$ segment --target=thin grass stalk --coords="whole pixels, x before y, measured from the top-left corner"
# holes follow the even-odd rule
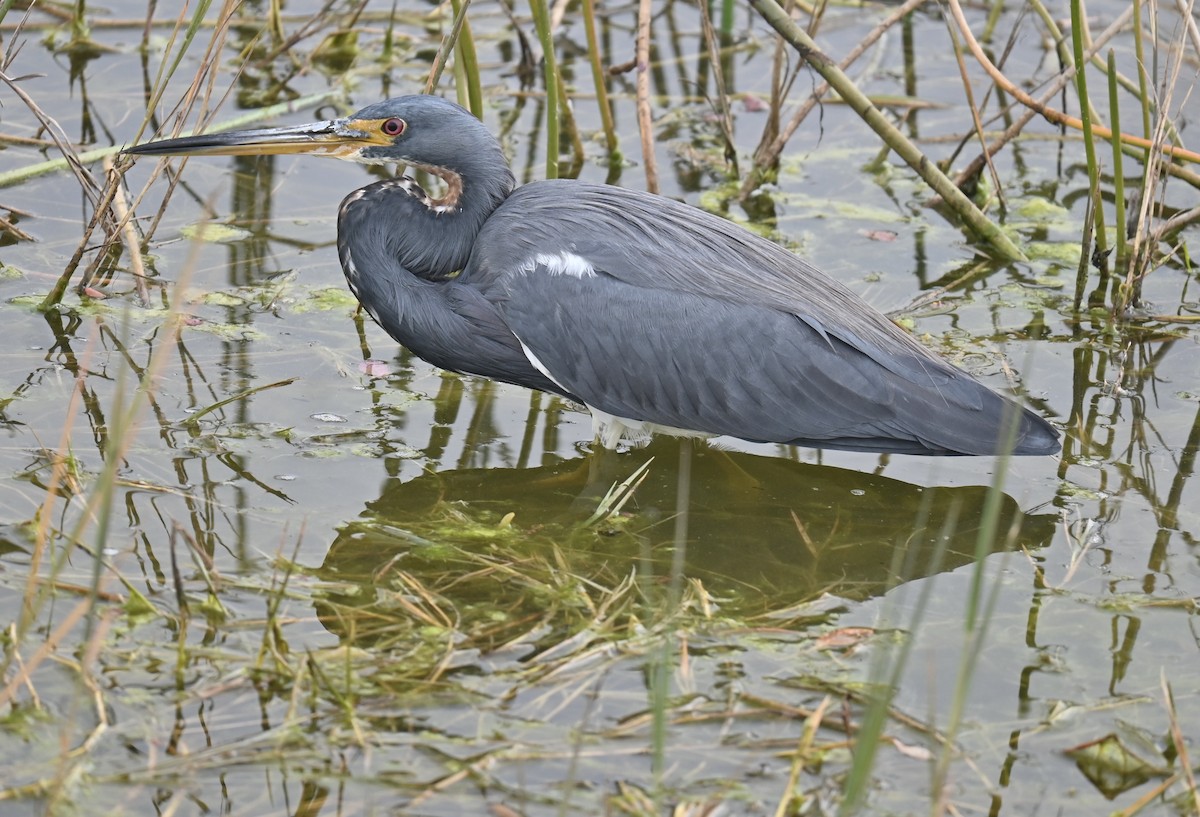
[[[557,66],[548,11],[545,0],[530,0],[530,7],[533,14],[536,30],[543,53],[544,80],[546,92],[547,142],[545,179],[556,179],[559,175],[559,88]]]
[[[1145,62],[1144,43],[1144,35],[1141,16],[1142,0],[1133,0],[1134,43],[1138,74],[1139,100],[1142,114],[1143,136],[1148,142],[1151,137],[1151,108],[1153,104],[1147,86],[1147,71]],[[1143,164],[1148,160],[1150,153],[1150,147],[1144,150]]]
[[[108,413],[109,431],[102,448],[103,465],[89,493],[88,506],[93,510],[95,521],[92,560],[92,572],[89,596],[94,604],[98,599],[105,565],[104,552],[108,542],[116,480],[132,435],[135,417],[132,407],[126,408],[125,401],[128,391],[129,369],[123,365],[117,372],[112,405]],[[90,638],[96,619],[90,614],[85,621],[85,641]],[[71,539],[81,540],[89,513],[80,517],[78,534]],[[128,304],[121,321],[122,333],[128,337]],[[174,322],[178,327],[178,316]]]
[[[986,557],[995,550],[1000,530],[1002,504],[1006,496],[1004,490],[1020,417],[1019,409],[1014,406],[1005,416],[1002,450],[996,460],[995,472],[984,501],[975,548],[970,587],[964,618],[964,644],[961,652],[949,717],[944,733],[951,742],[962,725],[969,691],[999,594],[1001,583],[999,575],[986,596],[984,587]],[[931,791],[936,799],[932,814],[945,814],[944,794],[954,750],[948,741],[939,753],[933,767]],[[1020,521],[1016,516],[1006,538],[1009,547],[1015,538]]]
[[[887,724],[893,698],[900,685],[915,639],[911,636],[902,641],[898,653],[893,657],[890,650],[880,649],[873,655],[868,676],[878,694],[872,694],[868,689],[869,701],[855,736],[850,769],[842,788],[843,798],[838,810],[839,817],[849,817],[857,812],[868,791],[875,756]],[[950,510],[935,541],[934,549],[921,573],[932,576],[938,575],[947,549],[958,524],[960,507],[956,504]],[[913,575],[916,566],[913,562],[916,550],[898,542],[893,554],[890,575],[900,579]],[[936,583],[924,582],[906,629],[911,634],[917,631],[926,614]],[[914,530],[924,530],[928,522],[934,496],[933,492],[925,492],[916,516]],[[883,624],[879,629],[894,627],[889,620],[892,607],[900,607],[903,601],[890,592],[879,617]]]
[[[690,439],[680,437],[677,476],[672,558],[665,602],[667,624],[663,629],[660,646],[652,660],[651,675],[650,706],[652,719],[652,767],[656,780],[656,792],[662,792],[662,776],[666,768],[667,711],[670,698],[670,685],[674,664],[672,660],[677,644],[686,651],[686,644],[679,641],[668,617],[679,609],[682,596],[682,580],[685,568],[690,510],[691,476],[693,445]]]
[[[981,42],[988,44],[992,42],[995,30],[998,25],[1004,10],[1005,3],[1004,0],[993,0],[989,7],[989,13],[982,32],[979,38]]]
[[[1091,199],[1089,197],[1085,212],[1083,228],[1081,233],[1080,256],[1076,274],[1075,287],[1075,293],[1073,303],[1073,313],[1078,314],[1083,304],[1084,296],[1089,278],[1089,265],[1091,254],[1091,243],[1095,214]],[[1089,307],[1093,305],[1089,301]]]
[[[1158,94],[1160,103],[1157,110],[1156,125],[1152,141],[1155,146],[1144,168],[1141,195],[1140,208],[1137,219],[1138,225],[1148,225],[1151,219],[1153,202],[1160,187],[1160,182],[1164,169],[1169,170],[1172,166],[1164,157],[1169,120],[1166,112],[1170,110],[1183,62],[1184,32],[1173,57],[1165,66],[1161,89]],[[1119,314],[1130,306],[1140,303],[1142,282],[1153,264],[1156,247],[1151,231],[1139,229],[1135,233],[1130,253],[1133,259],[1126,269],[1126,275],[1121,289],[1120,300],[1113,305]]]
[[[483,119],[483,100],[479,65],[470,25],[465,13],[470,0],[453,0],[452,5],[457,20],[461,10],[462,16],[461,30],[455,42],[455,63],[456,75],[465,80],[467,103],[466,107],[479,119]]]
[[[1051,107],[1044,101],[1036,100],[1005,76],[990,60],[970,30],[958,0],[947,0],[950,10],[964,39],[976,60],[1001,87],[1006,92],[1053,124],[1082,130],[1082,121]],[[1200,153],[1173,145],[1153,145],[1155,150],[1160,150],[1173,158],[1200,164]],[[1151,147],[1151,141],[1128,134],[1120,134],[1124,144],[1142,147]],[[1130,5],[1106,30],[1115,33],[1121,29],[1116,22],[1126,20],[1134,11]],[[1092,127],[1093,134],[1107,138],[1110,133],[1109,129],[1094,123]],[[1094,47],[1088,49],[1089,56],[1099,52]],[[1193,184],[1200,184],[1196,181],[1189,181]]]
[[[875,106],[790,18],[774,0],[750,0],[752,5],[832,87],[878,136],[932,187],[978,237],[988,243],[999,255],[1009,260],[1025,260],[1025,255],[999,226],[991,222],[920,149],[886,118]]]
[[[384,37],[380,57],[380,64],[386,67],[390,66],[393,62],[395,58],[395,49],[396,13],[399,0],[393,0],[391,14],[384,31]],[[386,71],[383,78],[388,79]]]
[[[973,127],[978,138],[990,174],[992,178],[995,194],[1003,209],[1007,209],[1007,204],[1003,192],[1003,186],[990,154],[987,150],[987,142],[979,109],[976,103],[961,42],[949,20],[947,20],[947,30],[950,37],[954,53],[960,72],[965,99],[972,118]]]
[[[1125,192],[1124,188],[1122,144],[1119,135],[1121,131],[1119,111],[1118,89],[1115,79],[1115,52],[1111,48],[1108,53],[1108,80],[1111,128],[1113,133],[1111,138],[1115,212],[1115,249],[1118,263],[1127,258],[1126,237]]]
[[[583,16],[588,47],[588,55],[598,107],[606,140],[610,162],[621,162],[620,150],[607,89],[607,76],[602,67],[595,20],[595,0],[583,0]]]

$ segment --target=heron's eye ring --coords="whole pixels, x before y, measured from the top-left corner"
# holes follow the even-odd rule
[[[383,133],[389,136],[395,137],[403,134],[406,129],[406,125],[405,121],[399,118],[391,118],[386,120],[382,124],[381,129]]]

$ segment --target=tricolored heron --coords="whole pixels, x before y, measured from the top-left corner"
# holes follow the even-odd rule
[[[413,95],[370,105],[347,118],[293,127],[236,131],[160,141],[128,149],[129,153],[151,155],[313,153],[370,164],[401,163],[430,171],[446,183],[439,199],[405,177],[378,181],[349,194],[339,208],[338,249],[348,284],[367,312],[396,340],[433,365],[561,395],[589,407],[600,443],[612,448],[625,432],[684,432],[826,448],[921,454],[1050,454],[1059,450],[1058,433],[1050,424],[937,357],[846,288],[790,252],[717,216],[657,195],[571,180],[538,181],[518,188],[499,144],[480,121],[458,105],[434,96]]]

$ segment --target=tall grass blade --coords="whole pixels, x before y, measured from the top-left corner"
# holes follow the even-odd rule
[[[1123,172],[1123,163],[1118,92],[1116,77],[1115,52],[1111,48],[1108,53],[1108,79],[1110,116],[1112,133],[1111,140],[1115,209],[1115,251],[1119,264],[1127,258],[1126,237],[1125,194]]]

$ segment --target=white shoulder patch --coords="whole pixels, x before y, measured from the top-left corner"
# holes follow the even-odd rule
[[[540,253],[528,259],[519,268],[524,273],[529,273],[539,266],[544,267],[550,275],[565,275],[581,279],[595,277],[596,273],[591,264],[581,256],[568,252],[559,253]]]

